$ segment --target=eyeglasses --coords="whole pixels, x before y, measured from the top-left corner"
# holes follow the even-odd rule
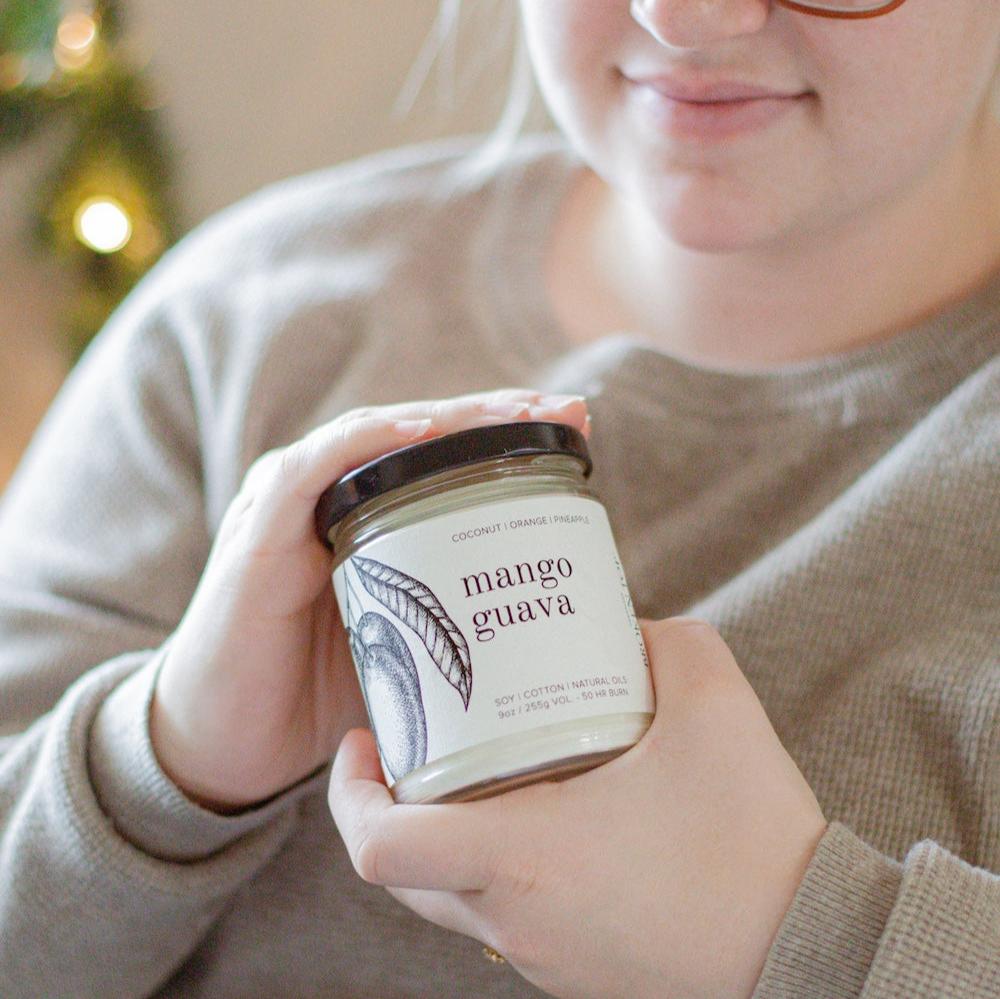
[[[804,3],[797,0],[775,0],[783,6],[802,13],[831,18],[870,18],[886,14],[902,5],[905,0],[854,0],[810,0]]]

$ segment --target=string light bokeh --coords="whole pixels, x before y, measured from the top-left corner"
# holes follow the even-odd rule
[[[47,129],[58,132],[60,149],[48,173],[39,178],[33,204],[28,208],[30,236],[74,274],[77,292],[73,306],[63,322],[64,341],[72,361],[77,358],[119,302],[181,232],[175,199],[173,154],[159,118],[160,102],[148,82],[144,61],[123,41],[121,5],[113,0],[6,0],[0,11],[0,156]]]

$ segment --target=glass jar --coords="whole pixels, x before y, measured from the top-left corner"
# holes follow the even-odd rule
[[[522,421],[473,428],[404,447],[356,468],[326,489],[316,508],[316,533],[334,553],[332,579],[388,787],[397,802],[471,801],[537,781],[565,779],[614,758],[638,742],[653,719],[654,695],[645,648],[605,509],[586,481],[593,468],[584,436],[570,425],[545,421]]]

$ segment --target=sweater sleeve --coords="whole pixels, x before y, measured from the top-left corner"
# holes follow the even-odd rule
[[[185,963],[236,892],[281,850],[297,823],[296,802],[323,779],[317,773],[259,806],[231,815],[217,815],[190,801],[161,771],[149,740],[148,711],[157,669],[201,575],[211,543],[204,501],[203,437],[221,454],[225,448],[211,424],[210,366],[197,356],[197,336],[184,343],[166,320],[166,310],[149,304],[149,279],[111,320],[71,373],[34,437],[0,504],[0,993],[9,999],[47,995],[149,997]]]
[[[876,850],[839,821],[830,822],[771,947],[752,999],[985,999],[1000,996],[1000,875],[968,864],[930,839],[916,843],[901,863]]]

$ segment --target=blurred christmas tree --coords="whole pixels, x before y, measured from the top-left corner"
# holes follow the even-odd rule
[[[121,6],[113,0],[4,0],[0,5],[0,155],[6,154],[47,126],[58,131],[62,149],[49,173],[39,180],[30,231],[35,239],[74,272],[78,287],[77,301],[65,321],[66,344],[74,361],[122,298],[180,234],[179,214],[173,195],[171,154],[145,73],[130,58],[121,40]]]

